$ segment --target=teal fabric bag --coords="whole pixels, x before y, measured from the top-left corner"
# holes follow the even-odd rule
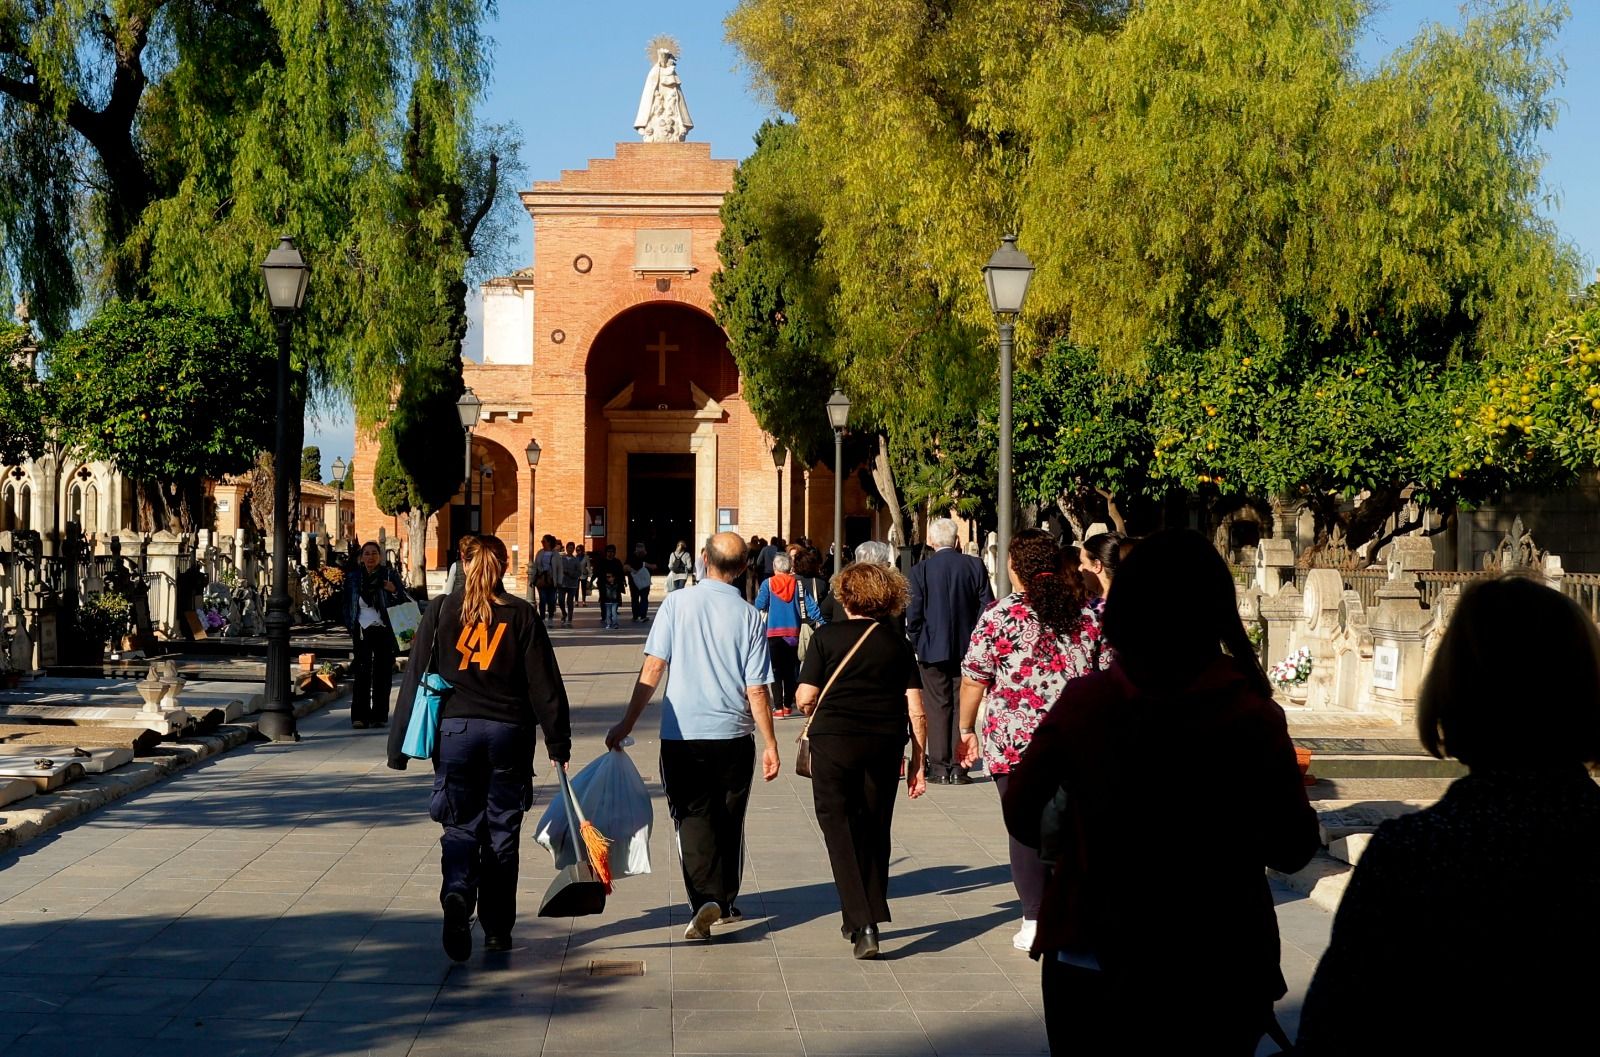
[[[422,676],[417,689],[402,748],[403,755],[416,759],[432,759],[436,749],[443,701],[451,689],[450,684],[436,673],[430,671]]]

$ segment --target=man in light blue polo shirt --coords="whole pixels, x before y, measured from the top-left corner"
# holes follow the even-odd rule
[[[605,743],[611,749],[629,735],[669,667],[672,673],[663,698],[661,760],[663,784],[677,831],[685,885],[693,915],[684,935],[688,939],[710,939],[710,927],[720,919],[735,917],[734,902],[742,880],[744,820],[752,784],[755,752],[754,730],[763,738],[762,774],[770,782],[780,771],[768,686],[772,672],[765,632],[760,615],[733,585],[748,563],[747,545],[734,533],[718,533],[706,546],[706,577],[692,588],[669,593],[661,604],[645,646],[645,659],[625,717],[608,732]]]

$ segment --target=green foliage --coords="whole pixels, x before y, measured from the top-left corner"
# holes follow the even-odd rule
[[[379,440],[380,444],[379,453],[375,464],[372,491],[378,509],[385,515],[392,516],[409,513],[412,508],[412,495],[410,482],[403,470],[395,453],[393,432],[386,428],[380,431]]]
[[[160,300],[113,303],[82,328],[54,344],[46,361],[48,391],[58,439],[88,458],[107,459],[134,479],[152,481],[186,481],[220,477],[247,469],[255,452],[272,444],[275,356],[258,331],[180,301]]]
[[[306,446],[302,448],[300,477],[302,481],[309,481],[321,483],[322,476],[322,455],[318,446]]]
[[[41,452],[43,444],[44,402],[42,388],[22,357],[22,350],[31,340],[27,328],[13,324],[0,324],[0,463],[13,465]]]
[[[396,376],[417,348],[455,342],[463,328],[467,260],[498,245],[515,205],[489,158],[514,138],[506,129],[477,129],[471,111],[483,88],[489,55],[478,29],[491,0],[352,1],[340,4],[195,0],[83,0],[43,5],[0,0],[0,172],[0,285],[12,278],[28,292],[47,338],[60,334],[84,300],[176,294],[217,312],[249,313],[255,328],[269,329],[258,264],[282,232],[292,233],[313,270],[306,306],[296,326],[295,356],[314,396],[332,387],[353,397],[359,424],[370,425],[387,411]]]
[[[1140,4],[971,3],[742,0],[728,23],[759,84],[798,121],[774,150],[759,149],[728,208],[746,222],[725,262],[741,295],[718,304],[740,343],[769,357],[767,372],[748,372],[753,408],[788,400],[808,356],[858,400],[862,423],[887,431],[907,493],[966,504],[994,489],[994,331],[981,293],[980,269],[1004,229],[1016,228],[1038,268],[1019,336],[1016,482],[1025,503],[1095,490],[1115,499],[1306,497],[1326,527],[1340,519],[1357,543],[1412,489],[1435,503],[1480,501],[1507,487],[1565,480],[1588,454],[1587,379],[1543,335],[1566,311],[1578,270],[1544,214],[1538,134],[1553,122],[1560,63],[1546,51],[1565,7],[1527,0],[1472,7],[1457,28],[1435,26],[1373,68],[1356,55],[1373,6],[1366,0],[1148,0]],[[793,304],[806,306],[794,337],[783,333]]]
[[[89,643],[104,643],[119,639],[128,632],[132,625],[133,611],[131,602],[121,595],[107,591],[87,596],[80,602],[76,614],[76,627],[81,641]]]

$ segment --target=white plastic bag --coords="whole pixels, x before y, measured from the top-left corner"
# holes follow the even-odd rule
[[[653,808],[648,790],[639,772],[625,751],[620,747],[604,754],[570,777],[570,784],[584,815],[610,841],[609,858],[613,877],[649,874],[651,870],[648,847],[653,821]],[[568,828],[564,809],[558,794],[545,811],[536,830],[536,841],[552,853],[558,870],[576,861],[575,851],[567,837]]]

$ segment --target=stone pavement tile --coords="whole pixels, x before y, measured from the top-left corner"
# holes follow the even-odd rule
[[[165,978],[181,978],[210,981],[222,974],[237,956],[238,947],[221,947],[208,950],[187,950],[170,948],[158,942],[151,942],[114,961],[103,975],[107,979],[145,978],[153,975]]]
[[[803,1057],[805,1050],[799,1031],[685,1031],[672,1032],[672,1054],[763,1054],[775,1057]],[[553,1047],[547,1042],[546,1054]],[[580,1047],[568,1046],[575,1050]]]
[[[282,1020],[297,1021],[321,992],[324,986],[321,982],[250,981],[229,979],[212,981],[179,1015],[178,1019],[200,1020],[213,1016],[249,1021],[262,1020]]]
[[[491,1009],[434,1008],[425,1019],[418,1034],[418,1043],[436,1043],[446,1039],[472,1040],[480,1050],[490,1040],[498,1048],[512,1049],[521,1052],[542,1047],[551,1013],[549,1007],[514,1004]]]
[[[675,989],[670,992],[671,1007],[675,1012],[694,1011],[790,1011],[793,1007],[790,994],[784,991],[695,991]]]
[[[94,1014],[63,1012],[30,1018],[21,1034],[52,1035],[79,1039],[105,1037],[132,1039],[155,1038],[170,1021],[169,1017],[134,1014],[99,1015]],[[7,1028],[15,1027],[10,1016],[6,1016]]]
[[[731,1011],[727,1010],[683,1009],[675,1007],[672,1014],[673,1035],[681,1033],[745,1031],[790,1031],[798,1028],[795,1012],[787,1008],[760,1011],[748,1010]]]
[[[159,1031],[156,1038],[168,1047],[167,1052],[234,1055],[238,1057],[272,1054],[295,1026],[291,1020],[248,1020],[229,1017],[219,1010],[212,1010],[202,1016],[176,1017]]]
[[[438,988],[432,985],[379,984],[329,982],[302,1016],[304,1022],[324,1022],[355,1025],[367,1024],[410,1025],[414,1027],[422,1022],[432,1007]]]
[[[1033,992],[1026,996],[1017,989],[995,990],[972,989],[955,992],[946,991],[934,992],[908,986],[906,995],[912,1009],[918,1012],[979,1013],[1000,1012],[1031,1013],[1034,1007],[1027,1000]]]
[[[922,1027],[916,1015],[909,1010],[872,1012],[810,1009],[797,1002],[795,1015],[799,1028],[806,1034],[825,1032],[872,1033],[891,1031],[906,1036],[914,1036],[922,1033]]]
[[[118,979],[102,978],[71,998],[62,1008],[66,1013],[111,1014],[143,1014],[149,1016],[174,1016],[204,988],[209,981],[149,976],[138,979]]]
[[[302,948],[290,946],[252,947],[245,947],[219,975],[221,979],[262,982],[306,982],[325,983],[332,979],[344,962],[344,952],[328,952],[320,948]]]
[[[1042,1021],[1031,1018],[1025,1020],[1015,1015],[968,1013],[939,1013],[928,1012],[916,1014],[928,1038],[940,1056],[961,1057],[987,1057],[991,1055],[1043,1055],[1049,1052]]]
[[[546,1036],[546,1046],[561,1049],[591,1049],[597,1051],[625,1050],[632,1044],[644,1039],[647,1046],[651,1040],[663,1040],[673,1037],[671,1011],[660,1009],[612,1010],[602,1019],[580,1016],[551,1016]]]
[[[294,1027],[281,1045],[273,1052],[276,1057],[350,1057],[355,1054],[364,1057],[407,1057],[417,1036],[418,1023],[413,1021],[391,1022],[375,1019],[370,1023],[331,1023],[304,1021]],[[459,1050],[463,1057],[475,1051]]]
[[[934,1057],[935,1051],[931,1043],[920,1032],[913,1034],[897,1032],[862,1032],[802,1031],[802,1038],[807,1057]]]
[[[905,994],[897,990],[790,990],[789,997],[796,1011],[808,1010],[818,1012],[868,1013],[909,1011],[911,1007]]]
[[[15,974],[9,971],[0,976],[0,1013],[8,1023],[13,1015],[51,1014],[61,1009],[73,998],[94,981],[95,977],[66,975],[43,977]]]
[[[784,990],[786,975],[775,968],[769,971],[689,972],[673,972],[672,979],[674,990],[728,990],[765,991]],[[794,980],[788,983],[793,986]]]

